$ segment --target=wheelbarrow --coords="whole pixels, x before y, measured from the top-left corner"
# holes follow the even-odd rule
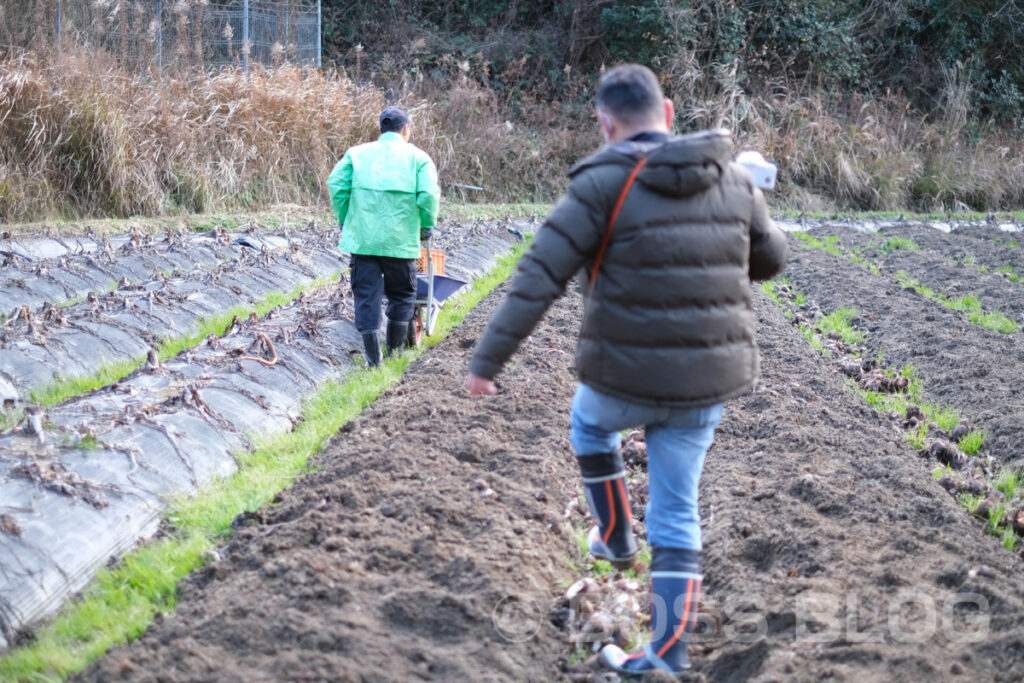
[[[417,347],[421,342],[424,335],[432,336],[435,330],[437,320],[442,303],[468,283],[444,275],[444,251],[432,249],[432,242],[428,238],[425,249],[421,249],[421,257],[418,264],[421,269],[417,276],[417,291],[413,318],[409,327],[408,345]]]

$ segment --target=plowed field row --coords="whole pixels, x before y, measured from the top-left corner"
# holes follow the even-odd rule
[[[605,680],[581,652],[561,597],[578,574],[575,532],[578,476],[567,438],[568,408],[574,386],[572,352],[582,304],[574,293],[561,300],[514,357],[495,399],[472,399],[460,389],[468,358],[500,294],[485,301],[454,334],[412,364],[404,379],[330,443],[311,474],[283,493],[275,505],[242,519],[214,562],[182,584],[180,606],[131,645],[119,647],[79,677],[83,680],[452,680]],[[891,419],[868,406],[833,360],[813,349],[784,310],[759,293],[756,298],[764,379],[754,392],[730,403],[705,466],[701,501],[706,557],[701,633],[692,646],[693,680],[909,681],[957,679],[1016,681],[1024,675],[1024,579],[1019,559],[979,526],[932,476],[934,463],[922,458]],[[868,354],[896,367],[913,364],[931,401],[953,404],[968,419],[990,430],[985,448],[1009,468],[1017,459],[1020,370],[1017,336],[988,331],[965,317],[843,257],[796,247],[788,274],[793,286],[824,312],[855,306]],[[927,257],[928,247],[904,254]]]

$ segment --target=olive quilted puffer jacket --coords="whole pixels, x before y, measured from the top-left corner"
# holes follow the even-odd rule
[[[579,380],[600,392],[642,404],[703,407],[749,391],[758,375],[759,363],[755,337],[756,320],[751,307],[751,279],[768,279],[783,269],[789,252],[785,237],[768,216],[765,199],[746,170],[732,161],[735,146],[728,131],[710,131],[680,138],[648,133],[633,141],[607,146],[571,169],[569,189],[536,234],[535,241],[518,266],[508,297],[494,314],[475,351],[470,371],[492,379],[579,270],[592,266],[610,215],[626,179],[642,155],[648,158],[619,213],[593,291],[588,292],[576,356]]]

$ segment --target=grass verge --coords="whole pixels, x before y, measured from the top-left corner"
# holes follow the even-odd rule
[[[16,235],[41,235],[50,229],[63,236],[84,234],[91,229],[94,234],[107,236],[127,233],[137,228],[143,233],[155,234],[180,229],[192,232],[207,232],[219,227],[234,231],[255,224],[264,229],[302,229],[313,219],[320,225],[332,225],[338,221],[326,206],[312,209],[293,205],[283,205],[256,212],[230,212],[196,213],[157,217],[110,218],[90,220],[59,220],[37,222],[4,224],[4,231]],[[533,215],[544,217],[550,210],[552,205],[540,203],[450,203],[446,201],[442,208],[446,220],[497,219],[507,217],[521,218]]]
[[[981,212],[928,213],[890,210],[880,211],[849,211],[840,213],[835,211],[807,211],[799,209],[784,209],[779,214],[781,218],[792,220],[804,219],[809,220],[845,221],[872,220],[903,220],[909,223],[938,221],[943,222],[987,222],[990,218],[998,222],[1024,222],[1024,211],[1002,211],[992,214]]]
[[[543,203],[488,204],[487,204],[447,204],[443,209],[446,219],[461,221],[481,219],[495,219],[508,217],[517,218],[527,218],[531,216],[536,216],[541,219],[550,212],[552,205]]]
[[[325,384],[305,405],[300,423],[293,431],[270,439],[256,450],[238,456],[238,472],[231,477],[210,483],[197,496],[173,500],[166,517],[175,528],[167,536],[129,552],[115,568],[102,569],[80,600],[68,606],[55,621],[36,632],[34,642],[13,650],[0,661],[0,681],[35,681],[60,679],[89,665],[112,646],[139,637],[157,613],[175,608],[177,581],[204,564],[213,548],[230,532],[230,524],[237,515],[260,508],[293,483],[328,439],[401,377],[409,363],[459,325],[471,309],[513,272],[516,263],[528,244],[520,242],[491,272],[475,281],[468,292],[442,309],[435,334],[418,349],[383,361],[378,369],[355,372],[346,382]]]

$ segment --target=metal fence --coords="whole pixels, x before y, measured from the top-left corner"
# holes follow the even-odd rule
[[[0,52],[33,50],[37,52],[66,49],[72,46],[98,47],[107,51],[128,68],[135,70],[206,67],[215,68],[235,64],[247,69],[250,64],[275,65],[286,61],[321,66],[321,0],[0,0]]]

